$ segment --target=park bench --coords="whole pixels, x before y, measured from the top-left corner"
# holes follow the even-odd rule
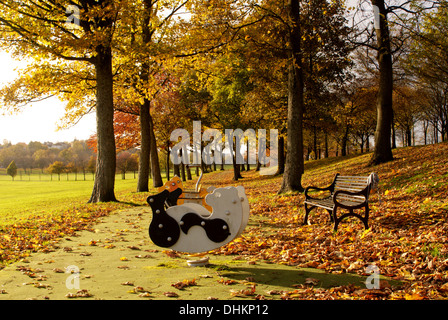
[[[310,186],[305,189],[305,213],[304,224],[308,224],[308,216],[311,210],[318,207],[325,209],[330,215],[330,221],[334,223],[334,231],[336,231],[340,222],[345,218],[349,216],[353,216],[358,218],[363,222],[366,229],[368,229],[369,208],[368,203],[370,192],[376,188],[379,180],[376,174],[372,173],[368,176],[343,176],[337,173],[331,185],[325,188]],[[319,191],[329,191],[330,195],[324,198],[315,198],[310,195],[310,190]],[[338,216],[338,208],[348,210],[348,212]],[[364,211],[364,216],[354,211],[359,209]]]

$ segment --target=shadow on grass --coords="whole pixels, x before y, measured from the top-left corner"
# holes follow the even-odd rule
[[[117,201],[120,203],[134,207],[147,207],[147,205],[145,204],[129,201]]]
[[[318,269],[308,268],[297,268],[272,264],[274,265],[265,266],[239,267],[239,266],[230,268],[228,273],[222,273],[223,276],[237,280],[245,280],[249,277],[255,279],[250,281],[262,284],[285,287],[292,287],[293,285],[304,284],[310,278],[317,282],[318,287],[328,288],[338,286],[352,284],[361,287],[365,286],[366,277],[361,276],[354,274],[334,274],[326,273]]]
[[[293,288],[293,285],[307,284],[311,281],[317,287],[328,288],[352,284],[361,288],[366,288],[366,280],[369,276],[362,276],[355,274],[347,273],[337,274],[327,273],[321,270],[313,268],[298,268],[282,265],[272,264],[262,264],[248,267],[244,266],[235,266],[222,273],[223,276],[236,280],[246,280],[250,277],[250,281],[260,284],[283,287],[289,287]],[[381,279],[386,279],[392,285],[400,285],[399,281],[387,279],[384,277],[380,276]]]
[[[371,153],[357,153],[355,154],[351,154],[346,156],[332,157],[327,158],[323,159],[307,161],[305,163],[305,170],[307,171],[311,171],[317,169],[321,169],[326,167],[330,167],[330,169],[332,165],[340,165],[340,161],[341,162],[348,160],[353,160],[357,158],[361,158]],[[363,162],[365,161],[361,161],[359,162]]]

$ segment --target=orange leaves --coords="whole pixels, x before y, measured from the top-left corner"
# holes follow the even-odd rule
[[[253,284],[253,285],[245,289],[237,290],[230,290],[230,295],[234,297],[243,297],[252,296],[255,294],[256,288],[256,284]]]
[[[14,224],[2,226],[0,230],[0,269],[6,264],[28,256],[30,252],[49,252],[54,250],[55,242],[53,241],[68,236],[73,235],[76,231],[88,229],[99,218],[107,215],[113,210],[119,208],[120,204],[112,204],[85,205],[78,208],[69,209],[56,215],[40,216],[35,216],[27,220],[19,221]],[[89,245],[94,245],[96,244],[93,240]],[[72,248],[67,247],[66,252]]]
[[[230,285],[237,284],[238,282],[234,280],[230,279],[220,278],[222,279],[217,280],[218,283],[226,285]]]
[[[185,279],[185,280],[178,282],[175,283],[171,285],[173,287],[177,289],[182,290],[187,287],[193,286],[197,286],[196,279],[189,280]]]
[[[302,226],[303,214],[303,194],[280,196],[276,194],[282,179],[271,178],[269,183],[246,172],[245,177],[249,178],[245,186],[251,206],[251,222],[241,238],[214,252],[218,254],[237,254],[246,260],[271,262],[323,270],[327,273],[340,274],[352,273],[366,277],[372,274],[366,271],[368,266],[374,264],[379,268],[379,274],[401,282],[380,280],[380,290],[373,291],[357,283],[355,287],[341,286],[334,289],[314,288],[305,287],[281,294],[283,299],[326,299],[330,298],[351,299],[435,299],[448,297],[448,247],[448,227],[446,217],[448,186],[446,179],[448,144],[444,143],[439,145],[395,150],[397,160],[375,168],[381,178],[378,193],[371,194],[370,229],[365,230],[358,221],[349,219],[341,224],[337,233],[333,233],[328,214],[323,210],[311,215],[311,225]],[[335,172],[329,169],[325,160],[309,163],[314,166],[305,170],[302,185],[324,185],[324,181],[330,181]],[[360,156],[354,161],[350,159],[338,161],[337,166],[347,175],[365,174],[368,157]]]

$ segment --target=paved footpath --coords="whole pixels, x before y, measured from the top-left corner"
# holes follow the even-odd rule
[[[109,300],[122,299],[200,299],[217,298],[221,299],[238,298],[230,293],[245,289],[250,285],[246,280],[257,281],[257,292],[264,294],[270,290],[285,290],[283,279],[287,273],[290,277],[299,274],[298,270],[291,267],[269,265],[261,263],[254,265],[250,264],[243,258],[238,260],[233,256],[210,256],[210,266],[193,268],[187,266],[186,259],[197,259],[178,254],[156,247],[149,238],[148,229],[152,213],[149,207],[137,207],[112,213],[95,226],[93,231],[83,231],[74,236],[61,240],[57,251],[46,253],[34,253],[28,258],[10,265],[0,271],[0,300],[48,299],[52,300],[67,299],[105,299]],[[194,280],[196,285],[177,289],[171,284]],[[229,285],[221,279],[234,280],[235,285]]]

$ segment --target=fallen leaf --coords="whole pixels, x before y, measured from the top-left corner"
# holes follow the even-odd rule
[[[268,295],[279,295],[283,293],[283,291],[275,290],[270,290],[266,292]]]
[[[220,278],[222,279],[217,280],[217,282],[225,285],[230,285],[237,284],[238,282],[234,280],[230,279]]]
[[[137,296],[142,297],[150,297],[151,296],[149,292],[143,292],[145,293],[141,293]]]
[[[94,296],[87,291],[89,290],[83,289],[82,290],[78,290],[76,294],[70,293],[67,294],[66,297],[69,298],[87,297],[89,297]]]
[[[34,287],[39,288],[51,288],[51,285],[42,283],[37,283],[33,285]]]
[[[179,295],[177,293],[173,292],[166,292],[163,294],[167,297],[178,297]]]
[[[193,280],[184,280],[170,285],[177,289],[181,290],[185,288],[186,287],[192,286],[196,286],[197,284],[195,279],[191,279]]]
[[[306,278],[305,280],[305,284],[313,285],[317,285],[320,280],[319,279],[311,278]]]
[[[230,290],[230,294],[235,297],[239,297],[250,296],[254,295],[256,287],[256,283],[249,288],[238,290]]]

